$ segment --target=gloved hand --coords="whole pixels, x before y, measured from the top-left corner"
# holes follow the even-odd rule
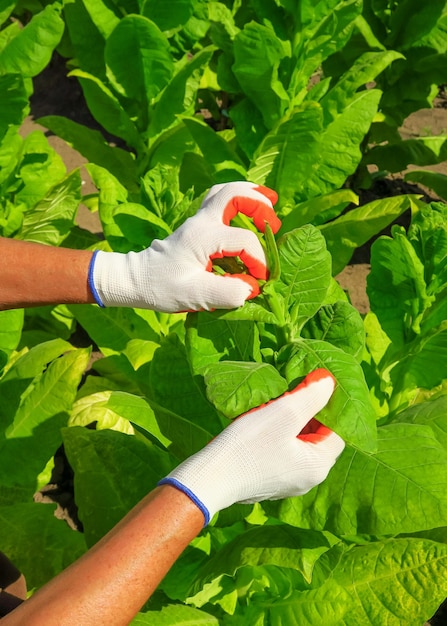
[[[312,418],[329,402],[336,383],[328,371],[320,368],[311,373],[293,390],[276,399],[241,416],[234,421],[204,448],[183,462],[158,484],[171,484],[187,494],[203,512],[206,525],[216,512],[235,503],[251,503],[268,499],[272,500],[304,494],[324,480],[344,448],[344,441],[335,433]]]
[[[154,240],[149,248],[138,253],[130,252],[126,254],[97,251],[92,259],[89,274],[89,285],[97,303],[102,306],[125,306],[146,308],[169,313],[184,311],[209,310],[217,308],[232,308],[240,306],[249,298],[255,297],[259,292],[259,286],[256,279],[266,279],[267,271],[265,254],[256,234],[247,229],[230,227],[230,220],[239,212],[252,217],[257,228],[264,232],[266,221],[276,233],[281,224],[272,207],[277,199],[276,193],[269,189],[246,181],[215,185],[211,188],[196,215],[188,219],[173,233],[164,240]],[[250,273],[219,276],[211,272],[213,258],[219,258],[229,256],[239,256]]]

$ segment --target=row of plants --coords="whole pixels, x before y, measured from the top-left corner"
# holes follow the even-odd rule
[[[424,624],[447,595],[446,582],[446,328],[447,206],[441,202],[427,204],[415,195],[400,195],[359,205],[359,192],[385,173],[438,163],[445,159],[444,136],[402,140],[398,131],[408,114],[433,104],[440,85],[446,82],[447,3],[374,0],[259,0],[208,2],[203,0],[20,2],[2,1],[0,9],[0,235],[49,244],[120,251],[139,250],[168,235],[199,207],[204,194],[213,183],[245,179],[274,188],[279,194],[280,233],[265,238],[271,272],[260,296],[234,311],[170,315],[135,309],[101,309],[96,306],[61,306],[0,312],[0,546],[24,571],[32,589],[40,586],[92,545],[180,461],[202,447],[235,416],[285,392],[315,367],[327,367],[337,379],[337,390],[320,419],[346,439],[347,447],[326,481],[304,497],[252,505],[236,505],[220,513],[185,552],[133,623],[280,624]],[[22,138],[18,131],[29,110],[34,81],[55,53],[63,57],[102,133],[60,116],[46,116],[39,123],[71,144],[87,159],[86,169],[98,192],[85,197],[79,169],[69,172],[40,130]],[[76,532],[54,517],[53,507],[33,502],[33,495],[51,480],[55,452],[62,445],[74,472],[75,499],[84,532]],[[334,278],[350,262],[353,252],[406,212],[412,214],[409,229],[397,226],[373,243],[367,289],[371,311],[362,317]],[[103,232],[99,237],[74,224],[80,202],[99,213]],[[425,171],[410,174],[446,198],[444,176]],[[84,348],[77,341],[80,329],[88,339]]]

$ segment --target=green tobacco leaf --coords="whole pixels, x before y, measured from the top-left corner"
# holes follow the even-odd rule
[[[231,419],[253,408],[263,404],[287,391],[287,383],[273,366],[265,363],[226,361],[212,364],[205,368],[204,375],[207,397],[220,412]]]
[[[388,38],[388,45],[399,49],[406,50],[415,44],[418,45],[421,39],[428,35],[432,29],[436,27],[445,10],[445,3],[441,0],[435,0],[426,5],[422,5],[416,0],[405,0],[395,8],[390,17],[390,34]]]
[[[116,250],[121,252],[138,251],[142,250],[148,247],[154,238],[163,239],[171,233],[171,229],[162,219],[148,210],[145,206],[135,203],[119,203],[111,212],[108,216],[107,222],[104,222],[104,233],[110,245]]]
[[[111,35],[114,29],[118,26],[120,19],[107,3],[102,0],[83,0],[83,3],[92,21],[96,26],[103,37],[106,39]]]
[[[442,384],[447,377],[447,319],[439,327],[431,329],[421,336],[416,338],[411,344],[407,344],[401,353],[396,356],[397,364],[388,372],[393,391],[390,401],[390,409],[397,412],[414,401],[419,389],[430,390]]]
[[[270,129],[277,123],[282,116],[289,102],[289,98],[287,92],[279,78],[279,67],[282,60],[291,54],[290,47],[283,41],[277,37],[271,28],[252,21],[245,25],[243,29],[234,37],[234,62],[232,69],[243,91],[261,112],[266,127]]]
[[[60,245],[67,235],[74,223],[75,216],[81,199],[81,179],[79,170],[75,170],[61,182],[54,186],[46,196],[32,210],[25,213],[19,238],[23,240],[39,242],[54,245]]]
[[[15,170],[21,158],[21,152],[24,141],[18,133],[17,130],[17,126],[9,126],[9,122],[5,118],[5,123],[8,123],[8,128],[3,136],[0,136],[0,183],[3,185]]]
[[[165,31],[178,28],[185,25],[193,13],[194,4],[194,0],[164,0],[163,4],[156,0],[143,0],[141,8],[141,13],[146,17],[156,23],[160,30]]]
[[[148,107],[151,102],[168,83],[174,71],[173,61],[170,53],[168,40],[155,23],[141,15],[128,15],[121,20],[107,39],[105,49],[105,57],[108,78],[116,91],[123,97],[136,100],[141,108],[140,114],[143,125],[147,121]],[[131,58],[133,63],[128,64]]]
[[[131,621],[130,626],[168,626],[172,625],[181,626],[219,626],[219,621],[216,617],[198,609],[184,605],[176,604],[171,604],[164,607],[157,611],[151,610],[144,613],[140,613]]]
[[[421,137],[414,139],[405,140],[398,143],[391,143],[384,145],[379,145],[372,148],[367,154],[365,158],[365,163],[370,164],[375,164],[381,170],[385,170],[389,172],[400,172],[408,168],[409,165],[422,166],[427,166],[436,164],[445,161],[447,157],[447,137],[443,135],[428,137]]]
[[[294,36],[294,46],[293,55],[296,61],[291,80],[290,91],[296,101],[300,102],[306,95],[310,79],[326,59],[342,48],[351,36],[355,21],[362,11],[362,2],[355,0],[342,1],[338,0],[324,0],[317,3],[307,0],[299,8],[300,19],[296,21],[297,27]],[[297,12],[296,2],[288,9],[295,19]]]
[[[136,310],[128,308],[100,308],[96,306],[73,305],[68,308],[106,357],[123,351],[131,339],[143,339],[159,343],[159,335],[143,317],[139,315]]]
[[[402,411],[395,417],[394,421],[400,423],[427,425],[431,428],[436,439],[442,445],[444,449],[447,449],[447,396],[443,395],[429,401],[415,404]]]
[[[13,0],[3,0],[0,4],[0,26],[2,26],[6,21],[13,11],[17,3]]]
[[[15,309],[13,310],[0,312],[0,372],[7,359],[11,352],[17,348],[21,337],[24,318],[24,311],[21,309]],[[2,358],[5,358],[4,362],[2,362]]]
[[[13,420],[6,430],[5,435],[7,439],[30,437],[35,428],[44,422],[48,417],[62,413],[67,417],[73,403],[79,383],[87,365],[90,355],[90,349],[73,350],[51,362],[41,379],[26,396],[16,413]]]
[[[49,363],[66,352],[73,349],[71,345],[61,339],[57,339],[50,341],[42,342],[20,355],[9,368],[7,372],[0,381],[0,396],[3,400],[0,404],[0,422],[2,432],[11,423],[22,399],[22,396],[25,397],[27,388],[40,378]]]
[[[148,372],[145,366],[136,371],[123,351],[121,354],[112,354],[106,357],[94,360],[92,364],[92,368],[101,378],[103,382],[107,381],[104,386],[90,390],[88,388],[85,394],[98,391],[108,390],[110,389],[124,391],[133,394],[146,394],[148,386],[147,381]],[[153,346],[150,347],[152,353]]]
[[[432,190],[445,201],[447,201],[447,175],[442,173],[423,170],[412,170],[404,175],[404,180],[415,183],[419,183]]]
[[[208,366],[223,360],[242,361],[260,361],[259,352],[259,338],[256,325],[250,320],[235,320],[227,319],[225,312],[200,312],[188,315],[186,325],[186,345],[188,360],[194,375],[203,373]]]
[[[66,167],[60,155],[49,145],[48,140],[42,131],[38,130],[32,132],[25,137],[22,144],[19,161],[15,176],[21,180],[20,188],[14,192],[14,203],[23,202],[27,208],[31,209],[47,195],[55,185],[62,182],[66,174]]]
[[[188,116],[194,114],[196,105],[197,95],[205,65],[209,63],[214,50],[211,46],[200,51],[177,72],[169,83],[164,89],[154,108],[150,121],[149,132],[150,136],[156,136],[178,121],[178,115],[184,115]]]
[[[127,144],[137,150],[143,149],[141,137],[135,124],[123,107],[118,99],[106,85],[98,78],[86,72],[79,70],[73,70],[68,76],[76,76],[79,80],[90,111],[99,124],[103,126],[105,130],[114,136],[122,138]]]
[[[331,219],[337,217],[351,203],[358,205],[359,199],[357,195],[350,189],[340,189],[320,197],[316,197],[298,204],[282,220],[282,224],[279,233],[281,234],[309,223],[322,223],[327,220],[322,216],[330,215]]]
[[[305,187],[315,163],[319,161],[319,137],[323,131],[323,116],[322,109],[315,103],[310,103],[279,122],[270,132],[266,134],[255,153],[249,170],[247,174],[247,179],[259,184],[263,184],[277,191],[279,198],[277,209],[281,218],[281,207],[288,204],[292,206],[301,199],[307,199]],[[310,195],[321,195],[321,191],[317,194]],[[307,150],[302,150],[305,145]]]
[[[332,253],[333,266],[332,271],[334,276],[340,273],[349,262],[355,249],[368,241],[375,235],[385,228],[411,206],[412,196],[404,195],[381,199],[351,210],[328,224],[324,224],[319,227],[325,238],[328,249]]]
[[[331,90],[322,98],[320,102],[325,113],[325,117],[333,120],[342,112],[356,92],[359,89],[370,83],[395,60],[400,58],[404,58],[402,54],[393,50],[385,50],[377,52],[367,52],[359,56],[350,67],[348,71],[344,73]]]
[[[155,353],[151,364],[150,379],[151,399],[164,408],[200,426],[214,435],[221,431],[221,422],[212,406],[207,400],[199,387],[199,383],[191,371],[184,346],[176,334],[172,334],[163,340],[160,347]]]
[[[0,77],[0,140],[3,138],[10,125],[20,126],[28,112],[29,108],[29,102],[28,93],[26,88],[24,79],[18,75],[6,75]]]
[[[26,498],[31,498],[36,490],[37,476],[42,470],[61,444],[61,436],[60,429],[66,424],[80,381],[88,362],[90,352],[86,348],[71,351],[57,359],[52,361],[40,379],[30,384],[11,421],[0,441],[0,469],[2,477],[2,486],[7,501],[14,501],[10,490],[21,486],[26,493]],[[15,467],[14,472],[9,471],[11,467]],[[24,500],[23,494],[19,499]]]
[[[0,52],[0,74],[19,74],[25,77],[34,77],[44,69],[50,61],[53,51],[60,42],[64,29],[64,23],[60,16],[60,10],[54,5],[48,5],[35,14],[29,22]]]
[[[373,454],[347,446],[331,471],[325,482],[301,498],[292,498],[279,504],[273,503],[264,507],[271,514],[277,516],[287,523],[308,528],[324,529],[339,535],[391,535],[428,529],[444,525],[447,512],[447,454],[445,448],[438,442],[430,426],[400,423],[378,428],[378,451]]]
[[[209,431],[213,430],[211,422],[213,409],[209,410],[207,415],[209,420],[205,427],[200,426],[195,423],[176,414],[164,407],[159,405],[151,399],[149,400],[156,422],[156,428],[153,424],[153,420],[144,420],[140,419],[134,423],[151,435],[157,437],[161,442],[160,433],[164,439],[168,450],[171,455],[176,457],[177,461],[182,461],[197,452],[210,442],[214,435]],[[221,427],[214,433],[216,434],[221,431]]]
[[[40,504],[28,502],[9,506],[0,506],[0,534],[2,538],[2,549],[25,576],[28,588],[31,589],[40,587],[51,580],[86,551],[85,541],[82,533],[74,532],[68,525],[55,517],[55,507],[48,504]]]
[[[381,95],[381,91],[374,89],[357,92],[353,97],[342,109],[335,119],[325,126],[324,130],[318,138],[320,147],[317,160],[312,166],[309,179],[304,181],[304,190],[299,190],[297,195],[302,201],[310,196],[325,194],[341,187],[349,176],[354,173],[362,158],[361,147],[362,142],[371,125],[374,117],[377,112]]]
[[[337,384],[329,403],[318,415],[318,419],[341,436],[346,442],[367,452],[373,452],[376,448],[376,415],[370,402],[368,389],[366,385],[362,369],[354,357],[334,346],[324,341],[311,339],[306,339],[286,346],[280,352],[278,358],[278,365],[280,373],[287,379],[289,385],[295,385],[310,372],[320,367],[326,368],[334,375]]]
[[[243,532],[227,543],[210,557],[200,569],[194,585],[195,590],[199,589],[220,575],[234,576],[238,569],[246,565],[256,566],[271,565],[294,569],[301,573],[306,582],[310,583],[315,565],[319,558],[333,546],[338,540],[328,533],[310,530],[300,529],[284,524],[279,525],[256,527]]]
[[[63,429],[62,434],[67,456],[75,474],[74,482],[79,515],[83,523],[85,538],[89,547],[105,534],[165,476],[172,468],[173,462],[169,455],[158,447],[147,442],[145,443],[133,436],[110,430],[94,431],[77,426]],[[127,476],[127,480],[122,479]]]
[[[243,624],[298,624],[302,626],[313,626],[318,623],[327,626],[337,626],[341,623],[349,605],[349,596],[343,588],[333,580],[329,579],[326,583],[319,588],[306,591],[292,591],[284,597],[274,593],[270,598],[263,598],[250,605],[247,610],[243,610]]]
[[[447,566],[447,546],[429,540],[409,539],[391,539],[362,546],[358,546],[346,552],[340,560],[336,555],[331,559],[329,554],[322,557],[321,563],[323,570],[321,578],[325,581],[329,571],[331,578],[341,586],[349,595],[346,614],[338,624],[345,626],[372,625],[385,624],[392,626],[419,626],[432,617],[444,599],[447,592],[446,576]],[[435,579],[440,584],[433,585]]]
[[[367,278],[367,293],[371,308],[379,320],[382,328],[393,343],[393,350],[398,349],[420,332],[420,326],[425,310],[429,308],[435,297],[428,295],[425,280],[425,270],[423,262],[419,259],[414,248],[408,240],[404,232],[393,229],[393,238],[382,237],[375,241],[371,250],[371,271]]]
[[[68,426],[88,426],[95,423],[97,430],[112,429],[128,434],[134,434],[130,422],[141,422],[152,425],[152,430],[156,430],[156,422],[153,416],[153,412],[147,402],[142,398],[126,392],[107,390],[84,396],[78,399],[73,405]],[[166,440],[157,428],[156,432],[160,435],[160,441],[164,444]]]
[[[80,69],[100,78],[103,81],[106,77],[104,55],[105,40],[109,33],[103,34],[107,30],[98,18],[98,15],[92,17],[91,13],[86,8],[92,9],[96,5],[99,12],[104,6],[101,2],[70,2],[64,4],[64,19],[71,44]]]
[[[303,338],[324,340],[332,344],[351,355],[358,360],[362,359],[365,342],[365,331],[363,321],[357,309],[347,302],[339,301],[332,304],[322,306],[317,312],[306,324],[303,329],[302,334]]]
[[[278,247],[281,270],[281,276],[274,286],[275,291],[283,296],[285,306],[289,314],[297,336],[303,324],[314,315],[323,302],[331,280],[331,258],[326,249],[324,238],[318,230],[311,225],[307,225],[284,235],[278,242]]]
[[[422,203],[417,206],[418,210],[413,214],[408,232],[408,237],[417,254],[424,264],[424,273],[427,284],[428,293],[436,295],[439,300],[447,282],[447,204],[440,202],[435,202],[428,205]],[[440,318],[439,322],[446,318]]]
[[[63,117],[54,115],[55,116],[46,116],[38,120],[39,123],[53,132],[60,137],[81,154],[89,161],[105,168],[114,176],[130,191],[136,190],[138,183],[135,160],[130,153],[117,147],[110,146],[99,131],[94,130]]]
[[[245,180],[246,174],[245,167],[240,158],[225,139],[217,132],[211,129],[208,125],[196,118],[183,118],[183,122],[186,126],[201,152],[209,167],[216,183],[227,182],[234,180]]]

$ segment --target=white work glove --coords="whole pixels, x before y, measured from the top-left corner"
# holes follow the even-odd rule
[[[239,212],[252,217],[257,228],[264,232],[266,221],[276,233],[281,224],[272,207],[277,198],[276,192],[246,181],[215,185],[211,188],[197,213],[186,221],[173,233],[164,240],[154,240],[148,249],[138,252],[120,253],[97,251],[91,261],[89,273],[89,286],[99,306],[123,306],[145,308],[167,313],[239,307],[248,299],[259,295],[259,286],[256,279],[266,279],[268,275],[264,251],[255,233],[247,229],[229,226],[231,219]],[[250,273],[220,276],[212,273],[212,259],[238,255]]]
[[[302,495],[324,480],[344,448],[344,441],[335,433],[312,418],[329,402],[336,383],[328,371],[320,368],[311,373],[292,391],[239,417],[234,421],[204,448],[183,462],[158,484],[172,485],[187,494],[203,513],[206,525],[216,512],[235,503],[250,503]]]

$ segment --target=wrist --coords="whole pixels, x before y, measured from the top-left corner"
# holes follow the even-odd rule
[[[97,304],[102,307],[123,306],[141,308],[156,308],[154,298],[150,286],[149,269],[151,265],[149,257],[150,249],[140,252],[119,253],[115,252],[95,251],[90,263],[88,277],[89,286]],[[139,261],[141,255],[145,255],[144,262]],[[145,289],[141,288],[142,283]]]

